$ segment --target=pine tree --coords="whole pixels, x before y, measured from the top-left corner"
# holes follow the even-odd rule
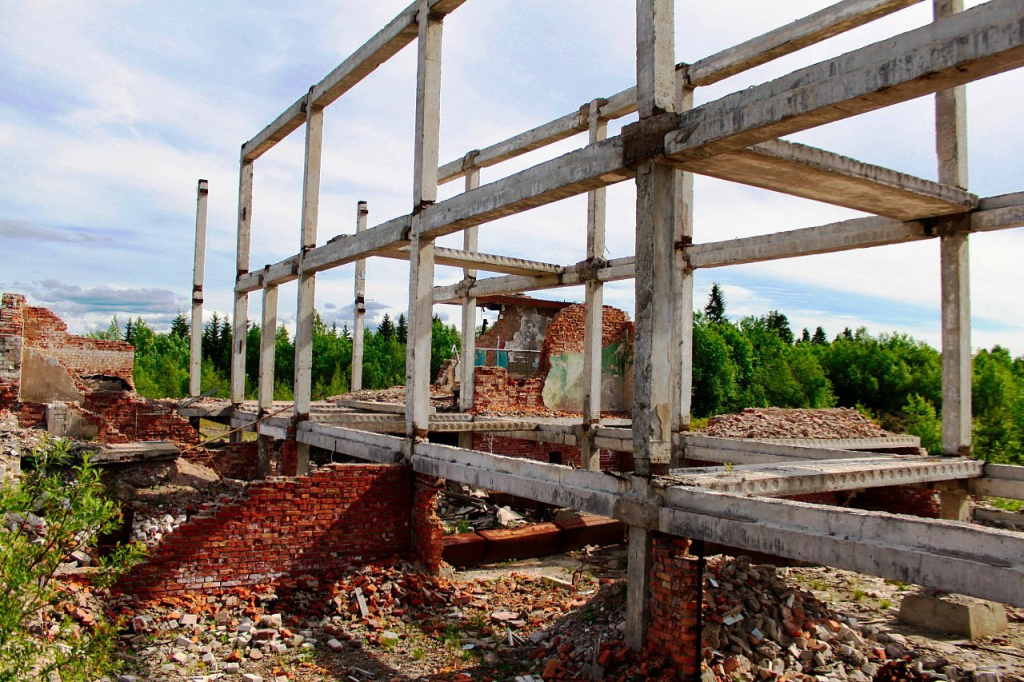
[[[822,326],[818,326],[815,331],[813,336],[811,339],[811,343],[817,345],[827,345],[828,343],[827,336]]]
[[[724,296],[718,284],[713,283],[708,302],[704,310],[705,314],[710,321],[716,323],[720,323],[725,322],[725,305]]]
[[[183,312],[179,311],[172,322],[169,334],[173,337],[182,338],[188,338],[190,335],[190,325],[186,317]]]
[[[395,335],[395,327],[389,315],[386,312],[377,327],[377,335],[381,337],[384,340],[391,340]]]
[[[776,310],[771,310],[768,314],[765,321],[768,329],[775,331],[782,340],[788,345],[792,344],[794,337],[789,325],[788,317]]]
[[[407,321],[405,314],[401,313],[398,318],[396,331],[397,335],[397,340],[402,344],[407,344],[407,336],[408,332]]]
[[[802,331],[800,341],[802,343],[807,343],[811,342],[811,337],[808,329],[805,327]]]

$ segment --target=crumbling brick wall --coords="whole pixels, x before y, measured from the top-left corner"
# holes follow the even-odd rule
[[[206,451],[213,466],[220,475],[227,478],[250,481],[259,478],[259,443],[255,441],[245,441],[247,442],[221,444],[216,447],[208,447]]]
[[[123,341],[95,339],[69,334],[65,322],[46,307],[23,306],[24,332],[24,342],[26,346],[38,349],[55,359],[67,369],[82,390],[89,388],[80,379],[85,376],[96,375],[116,376],[133,388],[132,374],[134,359],[134,351],[131,345]]]
[[[444,483],[443,479],[439,479],[416,473],[413,507],[413,555],[432,573],[437,573],[442,565],[444,544],[444,526],[436,512],[437,497]]]
[[[24,329],[23,316],[24,297],[18,294],[4,293],[0,299],[0,410],[10,408],[19,400]]]
[[[532,441],[504,436],[493,433],[478,432],[473,435],[473,449],[499,455],[525,458],[540,462],[562,464],[581,467],[581,453],[577,446]],[[629,472],[633,470],[632,453],[608,450],[599,450],[600,467],[602,471]]]
[[[703,568],[703,560],[693,551],[698,544],[688,539],[655,533],[652,542],[652,565],[650,569],[650,615],[647,639],[648,647],[656,652],[669,657],[679,669],[682,679],[693,680],[699,679],[701,649],[700,632]]]
[[[474,412],[491,412],[527,414],[544,409],[542,396],[543,378],[538,376],[521,376],[512,374],[502,367],[475,367]]]
[[[135,441],[170,440],[178,443],[194,445],[200,442],[199,434],[193,429],[187,419],[183,418],[174,411],[175,400],[151,400],[126,391],[87,393],[83,409],[92,414],[99,430],[98,439],[102,442],[120,443]]]
[[[268,479],[250,484],[243,496],[218,504],[208,505],[162,541],[149,561],[136,567],[118,583],[117,590],[148,596],[156,596],[252,585],[305,575],[322,576],[348,565],[396,556],[414,557],[412,531],[414,511],[412,467],[393,465],[352,465],[330,464],[305,477]],[[440,557],[441,543],[438,538],[436,554]]]
[[[574,304],[559,312],[548,327],[541,350],[540,372],[545,375],[551,366],[550,361],[551,357],[572,353],[583,353],[585,338],[585,304]],[[614,307],[604,306],[602,313],[602,347],[606,347],[624,338],[631,338],[633,331],[633,323],[628,320],[625,312]]]

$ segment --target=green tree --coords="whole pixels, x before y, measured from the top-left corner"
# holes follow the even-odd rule
[[[0,682],[49,678],[56,672],[61,680],[93,680],[116,671],[117,628],[100,611],[92,625],[78,625],[61,606],[60,594],[54,580],[59,565],[69,560],[72,552],[95,547],[98,537],[117,528],[122,521],[119,506],[104,495],[99,471],[87,461],[68,472],[70,461],[66,446],[49,440],[34,452],[34,467],[19,479],[0,483],[0,510],[5,524],[0,533]],[[98,571],[89,578],[98,589],[109,585],[143,557],[139,544],[119,548],[99,562]],[[42,622],[43,634],[33,632],[30,622]]]
[[[407,344],[408,329],[407,320],[405,314],[401,313],[397,319],[396,332],[397,340],[402,344]]]
[[[724,296],[718,284],[713,283],[708,302],[705,307],[704,312],[710,322],[717,323],[721,323],[725,321],[725,301]]]
[[[191,331],[191,325],[183,312],[178,311],[171,324],[169,335],[181,338],[189,338]]]
[[[921,446],[934,456],[942,453],[941,420],[937,415],[935,406],[925,398],[917,394],[912,394],[908,398],[903,410],[903,426],[906,433],[917,436],[921,439]]]
[[[461,347],[461,334],[456,326],[444,324],[439,315],[434,315],[432,319],[431,352],[430,375],[432,380],[437,377],[443,363],[455,355]]]
[[[826,334],[822,326],[817,326],[814,333],[811,339],[811,343],[817,345],[828,345],[828,340]]]
[[[386,312],[377,327],[376,334],[380,336],[385,340],[389,340],[395,337],[395,326],[389,315]]]

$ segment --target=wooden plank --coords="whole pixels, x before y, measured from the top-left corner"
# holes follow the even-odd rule
[[[994,0],[942,20],[797,71],[767,83],[725,97],[682,114],[676,129],[665,136],[665,152],[671,160],[686,162],[724,153],[946,89],[1024,65],[1024,27],[1019,20],[1024,11],[1024,0]]]

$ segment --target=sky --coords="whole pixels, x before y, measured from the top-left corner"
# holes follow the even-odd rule
[[[51,307],[79,333],[106,327],[111,318],[143,317],[159,331],[190,306],[197,178],[210,180],[205,316],[232,309],[239,148],[404,8],[409,0],[260,2],[236,2],[0,2],[0,290],[24,293],[31,304]],[[627,0],[470,0],[445,20],[442,72],[441,162],[453,160],[629,87],[635,82],[634,3]],[[703,308],[713,281],[722,285],[731,319],[780,310],[796,332],[821,325],[830,336],[865,325],[872,334],[902,332],[937,346],[940,340],[938,243],[931,241],[697,272],[694,308]],[[326,110],[318,244],[355,229],[357,200],[368,201],[372,227],[411,209],[415,54],[412,44]],[[1024,69],[968,85],[969,189],[983,197],[1024,190],[1024,138],[1018,127],[1024,101]],[[786,138],[935,180],[933,98],[927,97]],[[864,215],[855,211],[699,176],[696,180],[695,242],[703,242],[806,227]],[[972,347],[1002,345],[1024,355],[1024,324],[1019,292],[1024,291],[1024,229],[971,236]],[[676,3],[676,61],[694,61],[829,5],[824,0],[733,0],[721,3]],[[252,268],[275,262],[298,251],[303,152],[301,129],[255,163]],[[585,258],[586,197],[581,196],[484,225],[480,230],[480,251],[564,264]],[[831,57],[930,22],[930,2],[921,4],[697,92],[697,105]],[[366,269],[369,323],[406,310],[408,264],[373,258]],[[633,255],[635,186],[626,181],[608,189],[608,258]],[[318,275],[316,305],[328,322],[351,323],[353,265]],[[586,144],[584,134],[481,172],[484,184]],[[605,303],[633,312],[632,281],[607,285]],[[295,286],[282,286],[279,320],[294,323]],[[582,300],[582,287],[538,293],[547,298]],[[458,281],[462,271],[438,267],[436,284]],[[463,190],[459,179],[441,187],[442,200]],[[434,309],[453,324],[460,315],[453,305]],[[259,295],[251,297],[250,318],[259,320]],[[438,242],[461,249],[460,234]],[[611,124],[613,135],[635,116]]]

